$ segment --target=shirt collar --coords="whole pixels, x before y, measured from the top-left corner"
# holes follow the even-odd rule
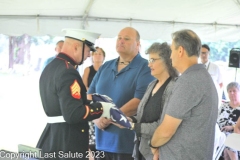
[[[209,65],[210,61],[209,60],[203,65],[208,66]]]
[[[77,69],[78,65],[73,59],[66,54],[64,53],[60,53],[57,55],[57,59],[58,58],[65,60],[73,66],[75,66],[73,67]]]
[[[129,65],[126,66],[126,68],[134,68],[138,67],[140,59],[142,58],[140,54],[141,53],[138,53],[129,64]],[[119,60],[119,56],[116,60],[115,58],[115,65],[118,65]]]
[[[206,67],[202,64],[197,64],[193,65],[187,69],[187,70],[182,73],[182,75],[187,74],[189,72],[203,68],[204,68]]]

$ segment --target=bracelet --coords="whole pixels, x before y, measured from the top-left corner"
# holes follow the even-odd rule
[[[234,130],[236,124],[235,124],[231,126],[233,127]]]
[[[149,147],[156,149],[160,147],[156,147],[152,146],[151,142],[152,136],[148,142]]]

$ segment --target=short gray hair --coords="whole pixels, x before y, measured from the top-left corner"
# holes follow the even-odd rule
[[[239,89],[237,90],[240,91],[240,87],[239,83],[235,82],[232,82],[228,84],[227,87],[227,91],[228,91],[233,88]]]
[[[161,44],[161,43],[156,42],[154,43],[147,49],[146,54],[149,54],[154,53],[158,54],[159,57],[163,59],[164,62],[170,76],[174,78],[178,76],[178,73],[175,68],[172,67],[172,62],[170,58],[171,54],[171,50],[169,45],[165,42]]]
[[[176,48],[179,48],[177,47],[181,46],[187,51],[188,55],[188,57],[195,56],[199,57],[201,50],[201,41],[197,34],[191,30],[187,29],[182,30],[178,31],[172,33],[172,38],[175,43]]]

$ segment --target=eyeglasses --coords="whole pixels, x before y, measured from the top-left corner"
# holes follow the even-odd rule
[[[156,59],[152,58],[148,60],[149,63],[153,63],[157,60],[162,59],[160,58],[154,58]]]

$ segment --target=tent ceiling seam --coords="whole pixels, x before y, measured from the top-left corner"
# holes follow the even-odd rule
[[[89,16],[87,17],[88,21],[98,21],[117,22],[129,22],[134,23],[132,22],[138,23],[142,22],[153,23],[158,23],[177,24],[183,24],[200,25],[223,26],[231,26],[240,27],[240,24],[226,24],[214,22],[210,23],[203,23],[189,22],[171,21],[156,21],[152,20],[136,19],[128,18],[130,19],[118,18],[100,17],[93,17]],[[85,18],[82,16],[65,16],[57,15],[59,16],[45,15],[0,15],[0,19],[8,18],[9,19],[34,19],[38,18],[39,20],[42,19],[49,19],[54,20],[52,19],[69,20],[82,20]]]
[[[233,0],[237,5],[240,10],[240,0]]]
[[[88,15],[89,15],[89,12],[92,6],[94,0],[89,0],[89,2],[84,12],[84,15],[82,17],[82,29],[85,29],[85,27]]]

